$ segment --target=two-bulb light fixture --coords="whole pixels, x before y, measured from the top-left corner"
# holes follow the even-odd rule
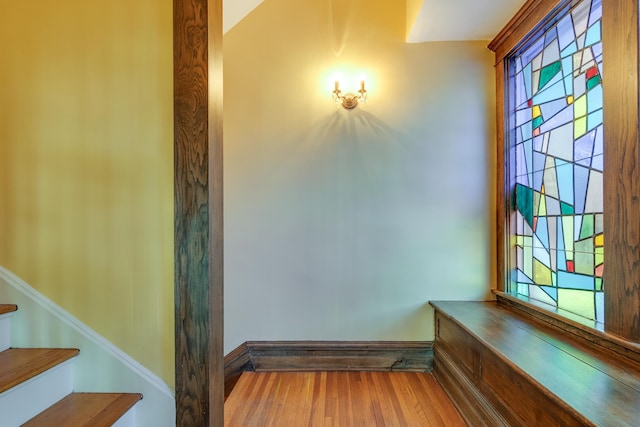
[[[334,101],[341,103],[342,107],[348,110],[352,110],[358,105],[358,101],[366,102],[367,98],[367,92],[365,88],[365,81],[363,80],[360,81],[360,88],[357,92],[357,94],[351,93],[351,92],[343,94],[340,88],[340,83],[336,80],[335,82],[334,91],[332,92]]]

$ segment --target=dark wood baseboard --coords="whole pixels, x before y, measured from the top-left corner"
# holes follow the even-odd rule
[[[398,371],[427,372],[431,370],[433,357],[433,344],[426,342],[328,342],[305,341],[301,342],[251,342],[247,343],[253,362],[255,371]]]
[[[430,372],[433,366],[433,342],[388,342],[316,341],[250,341],[243,344],[228,354],[224,359],[225,373],[225,397],[229,395],[243,371],[385,371]]]
[[[241,345],[224,357],[224,381],[225,399],[229,396],[235,385],[244,371],[253,371],[254,369],[250,354],[246,343],[241,344]]]

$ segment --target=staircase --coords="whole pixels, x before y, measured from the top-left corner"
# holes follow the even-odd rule
[[[135,404],[143,397],[140,393],[77,393],[73,391],[73,361],[81,350],[69,349],[11,348],[11,316],[17,309],[17,305],[7,304],[0,304],[0,425],[4,427],[28,426],[85,427],[135,427]]]

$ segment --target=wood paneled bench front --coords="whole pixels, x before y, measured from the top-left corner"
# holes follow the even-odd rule
[[[447,302],[430,302],[435,311],[434,373],[471,426],[640,426],[640,365],[638,361],[576,337],[544,322],[533,319],[504,304],[496,302]]]

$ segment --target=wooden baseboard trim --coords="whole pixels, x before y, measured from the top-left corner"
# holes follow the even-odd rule
[[[224,360],[225,370],[225,396],[228,396],[243,371],[385,371],[430,372],[433,366],[433,342],[398,342],[394,341],[364,342],[342,341],[250,341],[241,345],[226,356]]]
[[[224,357],[224,381],[225,399],[229,396],[235,385],[244,371],[253,371],[254,369],[250,354],[246,343],[241,344],[241,345]]]
[[[247,342],[254,366],[255,371],[398,371],[427,372],[431,370],[433,357],[433,344],[429,342],[355,342],[304,341],[300,342]]]

